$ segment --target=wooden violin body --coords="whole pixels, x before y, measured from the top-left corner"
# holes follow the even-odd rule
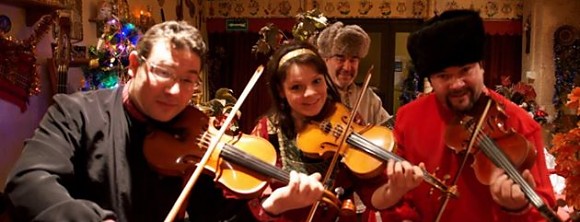
[[[258,196],[268,183],[269,179],[275,179],[285,184],[289,183],[289,173],[275,166],[277,155],[273,146],[266,140],[260,137],[243,134],[234,136],[230,135],[224,135],[205,166],[205,171],[215,176],[215,180],[231,191],[245,198],[253,198]],[[213,118],[209,118],[202,112],[192,107],[188,107],[181,115],[180,119],[174,126],[170,132],[161,130],[154,131],[147,136],[144,146],[144,154],[151,167],[163,175],[176,176],[185,176],[194,169],[206,151],[210,140],[217,131],[213,126]],[[321,199],[332,208],[339,209],[340,202],[337,196],[326,190]],[[341,214],[350,214],[350,210],[342,208]]]
[[[485,119],[484,128],[490,133],[489,138],[492,139],[496,146],[501,148],[501,152],[508,158],[510,163],[520,172],[533,166],[537,153],[532,143],[522,136],[511,129],[506,128],[503,120],[501,120],[496,116]],[[467,124],[474,124],[475,118],[467,117],[461,120],[459,124],[454,124],[449,126],[445,136],[447,141],[447,146],[458,152],[463,152],[468,146],[471,134],[463,127]],[[481,150],[477,147],[469,153],[474,154],[474,161],[471,165],[474,169],[475,174],[478,180],[484,184],[489,185],[493,179],[494,171],[500,170],[496,164],[484,153],[478,155]],[[458,138],[464,138],[462,141]],[[458,130],[453,128],[459,127]]]
[[[454,123],[449,125],[446,131],[445,137],[447,146],[457,152],[465,152],[474,155],[474,161],[472,165],[476,177],[482,184],[489,185],[498,174],[504,173],[512,179],[514,183],[518,184],[528,200],[544,217],[550,221],[561,221],[559,217],[546,205],[542,199],[535,191],[525,180],[520,172],[525,169],[531,168],[535,162],[537,152],[532,143],[509,127],[506,124],[509,117],[504,110],[504,105],[497,102],[487,96],[482,96],[477,104],[481,104],[473,110],[480,110],[472,117],[466,117],[458,118]]]
[[[446,145],[457,152],[468,152],[474,155],[474,161],[472,164],[476,176],[481,183],[489,185],[493,179],[494,171],[502,170],[504,164],[510,164],[520,171],[527,169],[533,166],[537,154],[533,144],[521,135],[517,133],[506,125],[507,117],[501,105],[489,100],[490,106],[488,110],[485,114],[485,118],[481,118],[481,123],[472,150],[469,147],[474,131],[477,126],[479,118],[475,118],[471,116],[464,116],[455,120],[452,124],[448,125],[447,129],[445,133]],[[505,156],[509,162],[505,163],[498,162],[498,155]],[[487,156],[489,153],[491,157]]]
[[[204,154],[212,136],[217,130],[209,123],[213,121],[199,110],[187,107],[178,123],[174,125],[172,133],[160,130],[154,131],[147,136],[144,146],[144,153],[151,166],[157,171],[165,175],[182,176],[193,169]],[[276,152],[273,146],[264,138],[242,134],[237,136],[224,135],[205,168],[205,169],[213,174],[218,182],[234,192],[243,196],[252,196],[259,193],[267,184],[265,177],[255,173],[255,169],[249,169],[243,166],[249,163],[234,163],[237,162],[250,162],[258,160],[272,166],[276,163]],[[246,156],[231,156],[242,154]]]
[[[342,162],[355,174],[362,177],[372,177],[378,175],[384,168],[385,162],[368,154],[368,153],[355,146],[359,145],[355,141],[362,139],[369,141],[380,149],[391,151],[394,146],[394,137],[391,131],[385,127],[369,125],[363,126],[353,123],[351,129],[344,129],[347,123],[350,114],[347,108],[340,103],[336,103],[334,114],[328,118],[317,124],[308,124],[298,133],[296,143],[304,154],[314,158],[318,158],[328,156],[338,151],[343,158]],[[346,142],[343,147],[339,147],[340,140],[343,133],[347,134]]]
[[[297,146],[306,154],[323,156],[331,152],[339,152],[343,157],[342,161],[354,174],[362,178],[374,177],[383,171],[388,160],[405,161],[405,159],[392,152],[395,145],[394,137],[392,131],[386,127],[369,125],[363,126],[353,124],[353,129],[347,132],[346,145],[345,143],[341,149],[338,144],[345,124],[349,114],[347,109],[344,105],[337,103],[335,112],[331,117],[318,124],[309,124],[297,135]],[[423,169],[424,176],[424,180],[435,188],[452,197],[458,197],[457,189],[447,187],[442,181]]]

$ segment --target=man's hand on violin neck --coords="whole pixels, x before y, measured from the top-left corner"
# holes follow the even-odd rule
[[[513,211],[521,210],[526,209],[529,203],[524,193],[519,185],[517,184],[505,174],[499,174],[492,182],[490,185],[490,190],[493,200],[501,206],[508,210]],[[531,187],[535,188],[535,184],[534,179],[532,175],[529,170],[525,170],[522,174],[522,176]]]
[[[295,171],[290,172],[290,182],[285,186],[274,190],[270,196],[263,201],[262,206],[267,212],[277,215],[289,210],[302,208],[311,205],[322,198],[324,187],[320,181],[321,176],[318,172],[311,175],[307,175],[302,173],[298,173]]]
[[[405,193],[418,186],[423,180],[423,172],[419,166],[415,166],[406,161],[398,162],[399,161],[389,160],[387,164],[387,175],[389,180],[388,185],[391,192]]]
[[[397,203],[406,193],[419,185],[423,180],[423,172],[422,167],[424,167],[423,162],[419,166],[415,166],[406,161],[399,162],[390,159],[387,164],[386,171],[388,182],[377,189],[373,194],[371,199],[373,206],[379,209],[385,209],[390,207]]]

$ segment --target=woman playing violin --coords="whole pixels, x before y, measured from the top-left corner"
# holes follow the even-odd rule
[[[269,62],[266,69],[265,74],[269,76],[270,91],[273,99],[273,105],[271,111],[259,121],[253,132],[271,141],[277,149],[279,158],[277,165],[287,171],[291,171],[291,178],[288,184],[273,183],[260,200],[254,200],[250,205],[256,216],[263,220],[294,221],[304,221],[312,205],[319,200],[325,188],[320,181],[321,175],[327,171],[330,160],[322,158],[318,159],[306,157],[296,145],[296,135],[308,120],[323,118],[340,98],[330,83],[326,66],[314,47],[306,43],[293,42],[285,45],[277,51]],[[345,190],[341,197],[350,197],[355,190],[360,194],[364,203],[370,207],[381,209],[393,204],[398,198],[398,193],[403,193],[421,182],[422,171],[417,167],[412,167],[408,162],[396,163],[390,162],[391,174],[398,179],[387,182],[387,173],[383,172],[378,176],[365,180],[357,178],[345,167],[337,166],[338,171],[333,178],[332,189],[339,187]],[[312,221],[334,221],[338,215],[336,211],[328,207],[319,207]],[[356,221],[356,216],[342,216],[340,221]]]
[[[382,214],[384,219],[395,217],[417,221],[434,221],[441,212],[440,221],[545,221],[536,208],[532,207],[521,188],[514,180],[500,170],[492,175],[488,186],[477,179],[475,169],[469,166],[474,163],[472,155],[450,149],[445,140],[445,131],[453,121],[476,110],[485,98],[489,98],[504,107],[505,113],[508,117],[504,124],[508,128],[512,129],[533,144],[532,152],[536,152],[537,156],[531,167],[521,172],[521,176],[548,205],[553,207],[555,202],[545,163],[541,130],[540,126],[523,110],[505,98],[485,87],[483,77],[484,72],[480,63],[483,57],[484,27],[478,12],[466,10],[447,11],[427,22],[426,26],[410,35],[408,41],[408,50],[417,71],[421,77],[428,77],[435,92],[420,98],[399,109],[396,120],[394,132],[398,143],[398,153],[410,162],[424,162],[427,171],[433,172],[440,178],[447,178],[447,184],[455,182],[460,197],[456,199],[450,199],[442,210],[441,195],[433,192],[426,184],[422,184],[408,193],[400,202]],[[468,163],[461,171],[460,167],[465,157]]]
[[[147,31],[129,57],[129,74],[132,78],[126,85],[113,89],[100,90],[70,95],[55,95],[55,105],[50,107],[34,136],[26,142],[21,156],[9,176],[6,192],[15,209],[15,221],[162,221],[167,215],[183,186],[183,178],[160,175],[149,166],[143,154],[143,144],[149,129],[169,126],[183,112],[197,87],[207,49],[199,31],[185,22],[168,21],[154,26]],[[211,177],[201,177],[192,192],[187,207],[190,221],[251,221],[253,217],[247,209],[247,201],[225,200],[221,190],[216,188]],[[192,122],[187,124],[208,124]]]

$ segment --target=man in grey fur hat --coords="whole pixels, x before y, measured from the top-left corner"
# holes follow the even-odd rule
[[[357,25],[345,25],[341,22],[336,22],[323,30],[318,37],[316,42],[320,55],[324,58],[331,78],[340,93],[342,102],[349,108],[354,107],[357,99],[362,91],[362,88],[354,83],[355,78],[357,77],[360,59],[364,58],[368,53],[370,42],[370,37],[362,28]],[[379,97],[371,90],[367,90],[362,99],[358,112],[365,123],[382,124],[386,122],[390,117],[389,113],[382,107],[382,103]]]
[[[319,35],[316,42],[320,55],[324,58],[332,81],[340,93],[342,103],[348,107],[353,108],[362,91],[362,87],[354,83],[358,73],[360,59],[364,58],[368,53],[371,39],[368,34],[358,25],[345,25],[341,22],[336,22],[324,29]],[[372,90],[368,89],[362,97],[361,103],[358,109],[358,113],[364,123],[382,125],[392,116],[382,107],[382,101]],[[354,195],[357,212],[364,212],[366,208],[356,193]]]

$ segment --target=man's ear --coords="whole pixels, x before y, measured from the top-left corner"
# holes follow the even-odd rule
[[[129,65],[128,74],[133,78],[134,78],[138,68],[140,64],[139,60],[139,56],[137,52],[138,51],[132,51],[129,56]]]

